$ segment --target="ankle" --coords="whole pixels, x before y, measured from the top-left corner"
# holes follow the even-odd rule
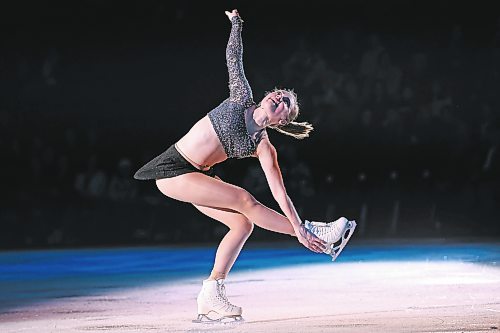
[[[224,272],[220,272],[212,270],[211,274],[210,275],[207,280],[214,280],[225,279],[227,275],[228,274]]]

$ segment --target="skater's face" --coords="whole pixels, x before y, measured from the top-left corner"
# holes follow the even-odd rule
[[[275,125],[279,126],[285,125],[291,121],[290,116],[291,111],[294,106],[295,100],[294,96],[290,93],[286,91],[282,90],[277,90],[267,94],[262,100],[260,104],[266,113],[270,125]]]

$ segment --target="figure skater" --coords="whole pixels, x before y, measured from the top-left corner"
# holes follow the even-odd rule
[[[225,224],[230,229],[220,242],[216,252],[214,265],[210,275],[204,282],[197,298],[198,310],[198,321],[213,320],[206,315],[211,311],[221,316],[218,320],[226,318],[241,320],[242,308],[231,304],[226,297],[224,282],[243,246],[253,229],[254,224],[268,230],[293,236],[308,249],[318,253],[327,253],[335,259],[348,241],[357,223],[342,217],[331,223],[302,221],[286,191],[278,163],[277,153],[268,136],[266,129],[271,128],[298,139],[307,138],[313,127],[308,122],[294,122],[300,111],[294,90],[276,89],[266,94],[258,104],[254,102],[251,88],[245,76],[243,66],[243,49],[241,33],[243,21],[236,9],[225,12],[232,25],[226,52],[226,57],[229,76],[229,97],[200,120],[182,137],[164,152],[143,166],[135,173],[134,178],[141,180],[156,180],[157,187],[166,196],[181,201],[191,203],[204,214]],[[225,182],[215,175],[212,167],[229,158],[240,158],[257,157],[273,195],[284,215],[265,206],[243,188]]]

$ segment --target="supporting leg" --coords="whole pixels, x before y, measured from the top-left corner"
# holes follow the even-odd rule
[[[228,226],[229,230],[220,243],[217,250],[214,264],[210,279],[225,279],[237,258],[244,244],[252,232],[253,228],[253,224],[242,214],[235,212],[226,211],[214,208],[199,206],[195,205],[196,208],[206,215],[214,219],[223,223]]]

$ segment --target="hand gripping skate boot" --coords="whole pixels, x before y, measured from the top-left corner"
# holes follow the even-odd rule
[[[344,216],[335,221],[327,223],[323,222],[318,222],[305,220],[304,227],[319,238],[326,242],[327,242],[324,252],[332,257],[333,262],[339,255],[348,242],[354,231],[356,226],[356,222],[347,220]]]
[[[202,289],[197,298],[198,312],[198,316],[196,320],[193,320],[194,323],[233,323],[242,322],[243,318],[241,316],[242,312],[242,308],[234,305],[229,302],[226,296],[224,283],[224,279],[217,280],[204,280]],[[207,316],[210,312],[214,312],[217,318],[213,319]]]

